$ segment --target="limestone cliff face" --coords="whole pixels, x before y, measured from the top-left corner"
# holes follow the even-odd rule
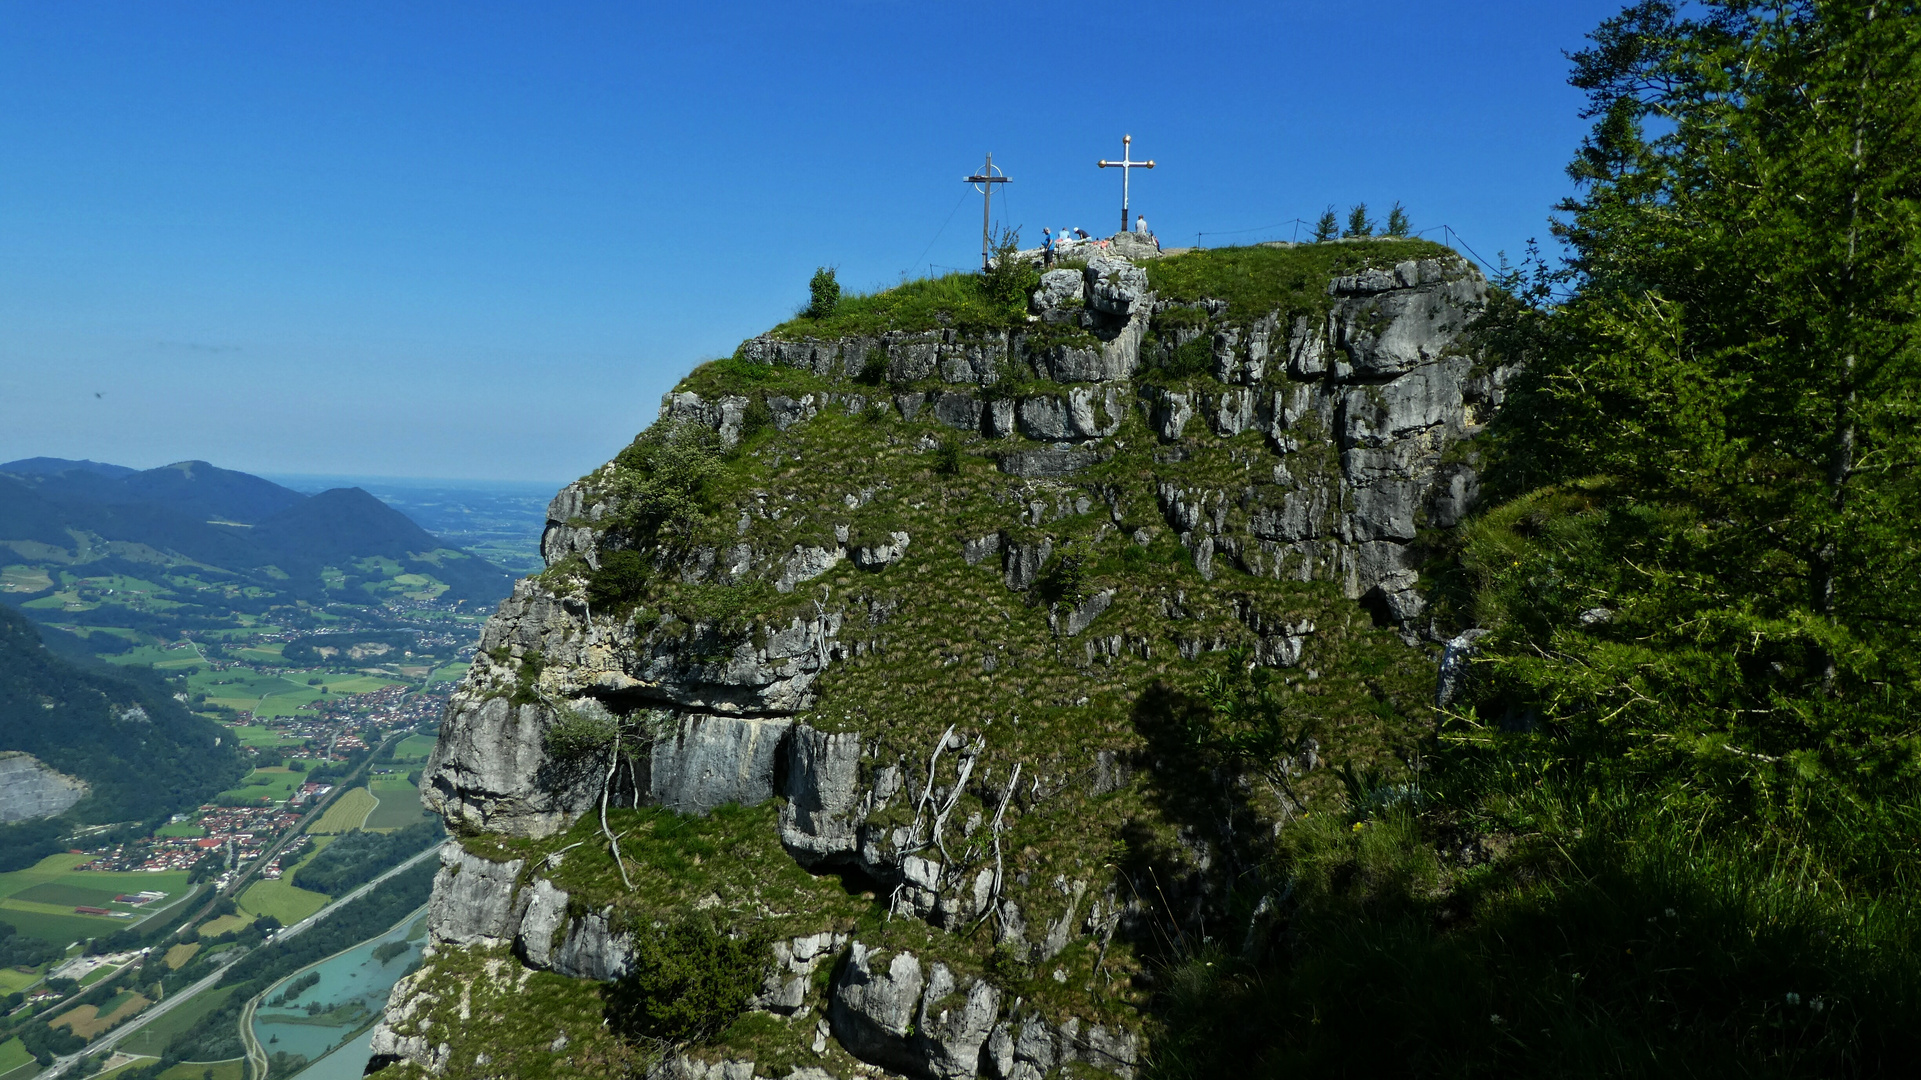
[[[679,1050],[654,1068],[682,1076],[845,1075],[878,1069],[918,1077],[1046,1077],[1068,1065],[1130,1078],[1150,1051],[1140,1033],[1161,943],[1220,927],[1231,882],[1257,879],[1241,827],[1271,830],[1313,797],[1315,766],[1329,759],[1390,760],[1400,737],[1351,719],[1399,707],[1412,723],[1434,684],[1419,572],[1422,531],[1454,526],[1477,494],[1468,438],[1500,403],[1504,372],[1484,369],[1462,339],[1486,288],[1469,264],[1441,248],[1386,262],[1361,245],[1310,303],[1246,312],[1216,298],[1163,299],[1143,266],[1111,255],[1043,275],[1028,322],[1012,329],[897,331],[829,338],[769,334],[740,347],[735,385],[699,375],[662,402],[659,423],[707,426],[736,455],[700,526],[644,542],[626,527],[613,463],[557,495],[542,544],[550,572],[521,582],[486,627],[472,671],[452,700],[423,783],[424,800],[468,840],[449,844],[434,893],[428,966],[398,986],[376,1042],[377,1064],[454,1076],[523,1070],[583,1071],[599,1014],[515,1049],[470,1017],[489,978],[505,1025],[530,973],[598,984],[634,970],[636,936],[671,915],[670,892],[773,945],[755,1007],[766,1028]],[[1229,656],[1281,672],[1319,724],[1265,784],[1193,767],[1166,733],[1188,683]],[[602,805],[660,810],[751,832],[733,858],[771,861],[743,878],[701,862],[627,866],[640,881],[611,886],[596,817]],[[625,725],[633,741],[582,769],[549,751],[555,724],[582,716]],[[596,611],[589,588],[611,552],[640,553],[651,584],[629,603]],[[784,873],[795,883],[777,897],[760,884]],[[1368,654],[1365,680],[1338,665]]]
[[[88,789],[84,782],[51,769],[31,755],[22,753],[0,753],[0,825],[61,814],[85,796]]]

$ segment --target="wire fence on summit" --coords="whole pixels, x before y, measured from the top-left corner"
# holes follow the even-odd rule
[[[1196,235],[1196,248],[1205,247],[1204,238],[1210,235],[1219,237],[1238,236],[1291,228],[1288,242],[1299,243],[1301,226],[1314,229],[1317,223],[1298,218],[1277,223],[1241,229],[1198,231]],[[1411,233],[1410,237],[1418,238],[1437,231],[1443,232],[1443,243],[1447,246],[1464,252],[1471,256],[1492,274],[1505,274],[1507,270],[1479,255],[1451,225],[1441,224]]]

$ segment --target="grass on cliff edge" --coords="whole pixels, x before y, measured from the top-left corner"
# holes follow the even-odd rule
[[[973,332],[1004,328],[1024,322],[1024,312],[994,301],[983,292],[980,274],[956,272],[938,277],[906,280],[895,286],[866,294],[844,295],[832,315],[820,320],[803,313],[769,331],[776,337],[796,338],[809,337],[875,336],[888,331],[918,331],[953,327]]]
[[[1290,247],[1253,246],[1201,249],[1143,263],[1150,285],[1162,300],[1186,303],[1215,299],[1227,301],[1226,321],[1239,325],[1277,311],[1285,314],[1320,314],[1329,308],[1328,285],[1333,278],[1368,268],[1388,267],[1409,260],[1455,257],[1451,248],[1423,239],[1381,239],[1301,245]]]
[[[1452,249],[1427,240],[1382,238],[1364,241],[1304,244],[1289,248],[1254,246],[1199,249],[1142,263],[1151,285],[1164,301],[1191,302],[1206,298],[1227,300],[1229,322],[1244,322],[1273,312],[1296,313],[1326,310],[1326,284],[1333,277],[1413,259],[1453,256]],[[832,316],[820,320],[803,313],[775,327],[769,334],[786,339],[874,336],[890,331],[921,331],[948,328],[977,332],[1025,326],[1025,309],[996,303],[983,293],[980,274],[955,272],[939,277],[909,280],[868,294],[844,296]]]

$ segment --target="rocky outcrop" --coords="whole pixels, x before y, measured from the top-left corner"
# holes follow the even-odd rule
[[[722,716],[684,715],[672,734],[655,742],[650,749],[648,801],[682,813],[704,814],[723,804],[755,805],[775,795],[775,767],[781,741],[792,721],[785,719],[754,719]]]
[[[569,711],[626,714],[641,710],[659,711],[670,719],[678,734],[659,742],[647,787],[654,800],[678,806],[762,799],[771,793],[771,773],[731,756],[737,751],[770,763],[785,720],[807,706],[814,681],[839,651],[840,613],[793,619],[753,641],[728,641],[709,625],[673,629],[594,621],[583,602],[556,597],[530,580],[522,581],[483,631],[474,671],[452,697],[442,732],[426,766],[422,793],[427,805],[458,826],[521,835],[548,835],[585,810],[599,794],[596,782],[554,767],[545,750],[546,733]],[[538,676],[528,677],[529,657],[542,665]],[[711,749],[723,741],[730,749],[722,756]]]
[[[1479,494],[1469,438],[1500,403],[1507,373],[1485,368],[1462,336],[1487,287],[1465,261],[1437,255],[1334,279],[1312,310],[1232,311],[1227,300],[1163,301],[1143,267],[1111,243],[1078,268],[1044,273],[1026,326],[985,333],[949,328],[822,340],[761,336],[741,345],[740,359],[808,372],[812,392],[666,396],[659,419],[709,427],[754,470],[790,451],[768,438],[867,422],[934,487],[890,494],[904,473],[862,481],[814,506],[789,502],[772,480],[714,511],[724,535],[634,548],[656,580],[705,590],[751,584],[780,607],[732,621],[637,605],[597,611],[584,584],[609,555],[639,542],[621,532],[611,465],[564,489],[553,502],[541,548],[552,572],[520,583],[488,625],[426,768],[423,799],[459,831],[547,838],[599,805],[654,805],[691,815],[770,802],[781,857],[842,882],[891,920],[919,920],[957,946],[930,950],[842,923],[775,940],[754,1006],[792,1025],[817,1023],[813,1053],[834,1044],[865,1066],[932,1080],[1038,1080],[1070,1068],[1132,1078],[1143,1056],[1136,1029],[1037,1011],[981,976],[980,948],[1012,963],[1069,967],[1158,915],[1112,880],[1113,866],[1075,851],[1040,875],[1011,865],[1048,841],[1048,826],[1031,826],[1015,851],[1010,824],[1071,795],[1081,816],[1155,766],[1144,752],[1057,738],[1011,762],[996,749],[1020,741],[1022,713],[1080,710],[1102,691],[1061,689],[1132,660],[1162,668],[1240,647],[1247,661],[1313,680],[1316,618],[1272,600],[1283,582],[1330,582],[1414,646],[1436,647],[1418,572],[1423,531],[1458,524]],[[523,968],[606,982],[633,971],[635,924],[604,896],[571,895],[553,879],[566,856],[558,839],[547,855],[497,864],[452,843],[444,853],[429,919],[437,948],[507,950]],[[890,655],[916,649],[987,683],[1012,664],[1055,663],[1010,702],[953,726],[922,719],[942,707],[909,678],[844,713],[815,714],[850,658]],[[396,1020],[431,990],[404,979],[374,1043],[388,1058],[443,1068],[449,1044]],[[548,749],[555,728],[580,722],[628,731],[627,768],[583,767]],[[1205,922],[1211,849],[1194,824],[1164,822],[1194,874],[1155,902]],[[1098,543],[1121,564],[1178,567],[1185,584],[1146,596],[1078,577]],[[936,577],[964,575],[979,592],[893,636],[887,620]],[[658,1066],[659,1076],[752,1078],[756,1064],[677,1054]],[[948,519],[891,520],[890,496],[917,510],[988,487],[993,500]],[[1019,657],[994,642],[995,624],[1020,612],[1039,623],[1039,643]],[[1473,640],[1463,636],[1444,650],[1441,704],[1463,676]],[[1288,753],[1283,773],[1315,769],[1322,749],[1311,739]],[[973,472],[930,460],[969,444]],[[1214,596],[1211,624],[1198,615],[1188,588]],[[1157,612],[1165,632],[1142,628],[1142,611]]]
[[[855,942],[834,991],[829,1020],[838,1040],[857,1058],[913,1075],[946,1080],[964,1080],[982,1072],[982,1053],[999,1011],[1001,993],[982,979],[961,984],[945,964],[935,963],[924,977],[921,963],[912,953],[898,952],[887,958]]]
[[[29,754],[14,752],[0,753],[0,825],[57,815],[71,807],[87,794],[88,788],[84,782],[51,769]]]

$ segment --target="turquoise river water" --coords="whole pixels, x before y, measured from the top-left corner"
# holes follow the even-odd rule
[[[269,989],[254,1016],[254,1034],[270,1056],[280,1053],[303,1056],[310,1063],[297,1074],[304,1080],[346,1080],[360,1077],[368,1058],[367,1040],[394,983],[417,964],[427,937],[424,907],[383,935],[295,973]],[[318,981],[289,997],[288,987],[316,974]]]

